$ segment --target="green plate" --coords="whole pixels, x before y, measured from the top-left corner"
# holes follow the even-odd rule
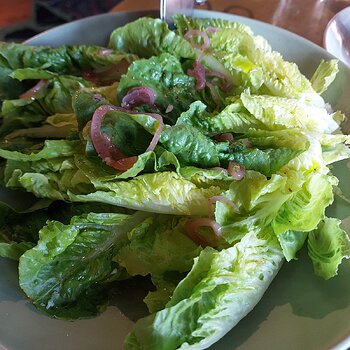
[[[314,276],[311,265],[303,252],[298,260],[285,264],[257,307],[220,341],[210,349],[217,350],[258,350],[262,349],[305,350],[346,349],[350,347],[350,266],[348,261],[343,262],[337,277],[328,281],[324,281]],[[146,311],[140,301],[143,291],[134,282],[112,301],[112,305],[103,314],[96,318],[71,322],[51,319],[38,311],[28,302],[18,286],[17,265],[11,261],[0,259],[0,349],[15,350],[117,350],[122,349],[123,339],[133,326],[133,321]],[[237,16],[217,12],[195,11],[195,17],[216,17],[242,22],[249,25],[255,33],[264,36],[271,44],[274,49],[282,53],[285,58],[298,64],[303,73],[310,77],[322,58],[331,58],[330,54],[316,45],[294,34],[267,24]],[[53,46],[64,44],[105,44],[111,30],[148,13],[114,13],[96,16],[70,23],[56,28],[32,38],[29,43],[35,45],[47,44]],[[327,101],[350,116],[350,70],[340,63],[340,73],[325,97]],[[350,205],[338,197],[329,211],[329,215],[343,219],[343,225],[350,233]],[[349,173],[349,162],[340,162],[334,166],[333,172],[340,178],[340,186],[345,194],[350,198]],[[0,190],[0,200],[8,198],[12,203],[18,201],[18,195],[11,192]],[[343,129],[349,133],[350,128],[348,123]]]

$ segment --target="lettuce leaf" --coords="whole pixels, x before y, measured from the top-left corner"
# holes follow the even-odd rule
[[[108,182],[100,182],[97,180],[91,180],[97,190],[87,194],[75,194],[68,192],[69,200],[84,202],[96,201],[115,205],[137,210],[141,210],[167,214],[186,215],[205,215],[207,212],[207,199],[215,195],[220,194],[221,190],[220,186],[215,185],[203,187],[197,186],[192,182],[181,177],[174,172],[165,171],[163,172],[140,175],[128,181],[124,181],[116,182],[112,181]]]
[[[338,267],[344,258],[349,260],[350,256],[350,239],[347,233],[340,227],[341,223],[341,220],[334,218],[329,218],[325,217],[318,225],[316,229],[311,232],[308,237],[308,252],[313,264],[315,274],[325,279],[331,278],[337,275]]]
[[[145,301],[151,313],[162,309],[169,300],[174,289],[184,274],[190,270],[193,264],[193,259],[199,255],[201,248],[185,235],[184,224],[186,221],[184,218],[164,215],[158,215],[153,217],[148,218],[144,222],[128,233],[129,242],[120,249],[114,259],[119,265],[124,267],[130,276],[140,275],[145,276],[149,274],[153,283],[157,289],[151,292],[146,296]]]
[[[123,273],[123,269],[119,267],[113,260],[116,250],[127,240],[127,232],[144,220],[150,214],[138,213],[131,216],[123,214],[103,213],[99,214],[92,213],[72,218],[70,224],[65,225],[57,221],[49,221],[45,227],[39,231],[39,240],[37,246],[29,250],[22,255],[19,262],[19,277],[20,285],[23,290],[36,306],[52,316],[60,318],[72,318],[92,316],[101,311],[106,302],[104,290],[108,281],[116,279]]]
[[[66,46],[55,48],[44,46],[37,47],[16,43],[10,43],[2,42],[0,45],[0,99],[15,99],[23,92],[28,89],[31,85],[21,83],[10,77],[11,73],[16,69],[31,68],[45,69],[51,72],[67,75],[83,76],[83,73],[92,75],[94,79],[101,83],[108,84],[112,81],[119,80],[121,75],[126,72],[128,66],[137,56],[113,50],[107,54],[100,54],[105,48],[93,45],[89,46],[84,45]]]
[[[0,257],[4,257],[16,260],[27,250],[33,247],[37,242],[39,238],[39,232],[48,220],[58,220],[64,224],[68,224],[73,216],[85,214],[92,212],[96,213],[107,212],[113,213],[121,210],[116,207],[99,203],[78,203],[54,202],[44,200],[33,203],[34,205],[19,212],[7,204],[0,202]]]
[[[322,133],[330,133],[336,130],[339,126],[337,122],[327,112],[325,108],[309,105],[295,99],[258,95],[251,95],[248,90],[241,94],[241,100],[244,106],[253,116],[264,124],[268,129],[273,130],[285,128],[298,128],[310,131],[314,131]]]
[[[61,114],[63,113],[57,113],[49,117],[48,116],[41,126],[29,128],[19,128],[6,135],[6,140],[8,141],[13,139],[17,139],[23,137],[34,139],[52,139],[73,138],[77,131],[78,131],[78,127],[76,117],[73,113]]]
[[[118,94],[120,102],[130,89],[139,86],[145,86],[150,88],[156,93],[156,99],[155,104],[164,117],[173,124],[176,120],[182,111],[186,109],[189,104],[201,98],[195,90],[195,79],[185,74],[184,70],[178,58],[169,53],[162,53],[161,55],[147,59],[138,60],[132,63],[128,70],[127,74],[122,77],[118,89]],[[168,106],[174,107],[170,112],[166,113]]]
[[[190,29],[198,29],[203,30],[207,27],[216,27],[221,29],[211,34],[210,35],[210,52],[202,57],[208,68],[217,71],[221,71],[225,70],[229,75],[234,83],[235,90],[237,94],[248,87],[253,94],[265,94],[290,98],[302,98],[307,100],[316,105],[323,106],[325,101],[314,91],[311,84],[307,78],[301,74],[296,64],[285,61],[281,55],[277,52],[272,50],[267,41],[259,35],[255,35],[250,28],[243,24],[237,23],[232,23],[226,20],[188,18],[182,15],[178,15],[173,19],[178,32],[183,35]]]
[[[328,61],[322,60],[313,75],[310,80],[312,86],[317,93],[321,94],[326,91],[329,86],[334,80],[339,70],[338,67],[338,61],[335,59],[333,59]]]
[[[33,99],[24,99],[6,100],[3,102],[1,114],[3,119],[0,129],[0,136],[4,136],[17,129],[36,127],[40,126],[44,122],[48,116],[56,114],[68,114],[73,112],[72,105],[72,97],[76,91],[91,84],[82,78],[71,76],[60,75],[43,70],[30,68],[15,70],[11,76],[21,79],[47,79],[47,86],[41,89]]]
[[[122,51],[135,54],[141,57],[147,58],[165,53],[170,53],[180,58],[194,58],[195,56],[194,50],[188,41],[187,41],[168,28],[167,24],[159,19],[149,18],[144,17],[116,29],[110,35],[109,47]]]
[[[133,330],[125,340],[125,349],[205,349],[218,340],[240,321],[256,304],[261,298],[282,264],[283,255],[277,241],[269,231],[259,235],[251,232],[233,247],[219,251],[209,248],[203,250],[195,262],[190,272],[179,284],[176,288],[171,299],[164,309],[137,321]]]

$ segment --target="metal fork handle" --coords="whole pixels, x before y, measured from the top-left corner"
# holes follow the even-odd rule
[[[160,18],[165,21],[170,25],[172,25],[173,24],[172,17],[174,14],[183,14],[187,16],[192,16],[195,3],[196,4],[202,5],[207,1],[205,0],[160,0]]]

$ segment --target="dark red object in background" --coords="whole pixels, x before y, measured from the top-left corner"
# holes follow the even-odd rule
[[[10,0],[0,0],[0,40],[20,42],[32,36],[50,28],[70,21],[93,15],[108,12],[121,1],[119,0]]]

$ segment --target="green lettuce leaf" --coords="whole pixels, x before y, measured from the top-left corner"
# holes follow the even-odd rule
[[[58,113],[48,117],[41,126],[30,128],[17,129],[6,135],[6,140],[9,141],[9,140],[24,137],[33,139],[54,139],[71,138],[75,135],[78,130],[78,127],[76,117],[73,113],[65,114]]]
[[[297,156],[301,152],[285,148],[271,149],[267,149],[261,150],[257,148],[246,148],[238,151],[234,151],[220,156],[221,161],[225,160],[226,162],[224,164],[229,161],[234,161],[239,163],[245,167],[245,169],[258,171],[266,176],[270,177],[279,170],[285,165],[292,159]]]
[[[0,149],[0,157],[7,159],[18,161],[27,162],[33,162],[45,159],[47,160],[62,157],[66,157],[73,156],[81,147],[80,142],[72,140],[73,141],[65,140],[48,140],[44,142],[44,147],[40,150],[38,152],[27,154],[14,151],[9,151]]]
[[[34,246],[34,243],[30,242],[19,242],[7,241],[3,239],[0,234],[0,257],[7,258],[18,261],[21,255],[25,252],[30,249]]]
[[[121,266],[125,268],[129,275],[133,276],[140,275],[145,276],[149,274],[153,283],[157,289],[151,292],[146,296],[145,300],[150,312],[161,310],[169,300],[174,289],[184,273],[189,271],[193,264],[193,259],[199,255],[201,248],[185,235],[184,225],[185,220],[180,217],[163,216],[158,215],[147,219],[128,234],[129,242],[119,250],[114,260]]]
[[[295,99],[258,95],[251,95],[248,90],[241,94],[241,100],[245,108],[257,119],[264,124],[265,128],[272,130],[287,128],[298,128],[310,131],[317,131],[323,133],[330,133],[336,130],[339,126],[337,122],[327,113],[326,109],[322,107],[312,106],[301,102]]]
[[[221,29],[213,33],[209,33],[211,50],[203,57],[204,62],[208,68],[218,71],[227,71],[233,82],[236,93],[240,93],[243,89],[250,88],[253,93],[266,94],[274,96],[282,96],[288,98],[304,98],[317,105],[323,106],[325,101],[314,91],[311,84],[307,78],[301,74],[296,64],[285,61],[281,55],[277,52],[272,50],[267,41],[259,35],[255,35],[250,28],[243,24],[239,23],[232,23],[226,20],[188,18],[179,14],[174,21],[177,29],[183,36],[189,29],[198,29],[203,30],[208,27],[216,27]]]
[[[311,78],[310,82],[311,82],[312,86],[317,93],[321,94],[326,91],[329,86],[334,80],[336,76],[339,71],[338,66],[338,61],[335,59],[327,61],[323,60],[322,60]]]
[[[214,142],[209,138],[203,134],[197,129],[193,127],[185,125],[176,125],[176,126],[165,128],[161,134],[159,142],[169,151],[175,154],[182,166],[191,165],[205,167],[214,167],[220,165],[219,152]]]
[[[67,200],[67,190],[76,191],[79,193],[89,193],[94,189],[87,177],[77,168],[74,162],[74,155],[84,152],[80,141],[57,140],[47,140],[41,150],[28,154],[0,149],[0,157],[7,159],[4,169],[3,180],[8,188],[23,188],[40,198],[46,198],[62,200]]]
[[[92,85],[80,77],[60,75],[43,70],[28,68],[14,71],[13,76],[20,79],[37,79],[48,78],[46,87],[42,88],[35,97],[34,99],[23,99],[7,100],[3,102],[1,114],[3,119],[0,129],[0,136],[4,136],[17,129],[36,127],[41,126],[48,116],[56,114],[69,114],[73,112],[72,105],[72,97],[76,91],[86,86]]]
[[[89,45],[62,46],[57,48],[53,48],[45,46],[35,47],[23,44],[2,42],[0,45],[0,99],[12,99],[16,98],[23,92],[28,89],[31,85],[21,83],[10,77],[14,69],[31,68],[45,69],[55,73],[89,77],[96,82],[104,84],[109,84],[115,80],[119,80],[122,74],[126,73],[128,65],[137,58],[137,56],[113,50],[108,52],[108,54],[103,54],[104,47]]]
[[[331,278],[337,275],[338,267],[344,258],[349,259],[350,257],[350,240],[348,235],[340,226],[341,220],[333,218],[326,218],[319,223],[318,228],[309,233],[308,240],[308,253],[313,265],[315,274],[325,279]]]
[[[24,211],[19,212],[5,203],[0,202],[0,257],[4,257],[16,260],[27,250],[33,247],[38,241],[40,229],[46,224],[47,220],[57,220],[65,224],[69,224],[70,219],[75,215],[80,215],[92,212],[96,213],[105,212],[113,213],[121,210],[116,207],[98,203],[76,203],[72,204],[64,202],[53,202],[44,200],[35,203]]]
[[[103,213],[99,214],[92,213],[82,216],[73,217],[69,225],[65,225],[56,221],[49,221],[39,234],[40,237],[37,246],[29,250],[21,256],[19,264],[19,279],[21,288],[38,308],[55,317],[62,318],[74,318],[91,316],[101,311],[106,302],[104,290],[108,281],[118,278],[124,272],[113,260],[117,249],[126,241],[128,232],[146,218],[149,214],[139,213],[132,216],[123,214]]]
[[[216,185],[201,187],[196,185],[190,181],[183,178],[174,172],[165,171],[163,172],[140,175],[128,181],[120,181],[100,182],[97,180],[91,180],[97,191],[86,194],[78,194],[68,193],[69,199],[73,201],[87,202],[94,201],[111,204],[137,210],[141,210],[167,214],[186,215],[205,215],[207,212],[207,199],[221,192],[221,188]]]
[[[175,217],[163,215],[158,215],[149,218],[128,233],[129,242],[121,248],[115,258],[118,263],[125,268],[130,275],[161,275],[169,271],[185,272],[189,271],[193,264],[193,260],[200,252],[201,248],[185,235],[184,224],[186,220],[180,217]]]
[[[169,29],[166,23],[158,19],[150,18],[141,18],[133,22],[127,24],[122,27],[115,29],[111,34],[109,44],[111,48],[122,51],[135,54],[141,57],[147,58],[165,53],[170,53],[178,57],[187,58],[194,58],[195,56],[194,50],[188,41],[187,41]]]
[[[118,94],[120,102],[130,89],[139,86],[145,86],[154,90],[156,97],[155,103],[161,114],[173,124],[179,116],[182,111],[187,109],[189,104],[199,99],[199,96],[195,89],[195,82],[194,78],[187,75],[184,71],[179,59],[169,53],[163,53],[161,55],[147,59],[138,60],[132,63],[128,70],[128,73],[121,78],[118,88]],[[170,112],[166,113],[168,106],[174,107]]]
[[[171,299],[164,309],[158,312],[137,321],[133,330],[126,339],[124,349],[205,349],[217,341],[241,320],[258,302],[278,271],[283,259],[283,255],[276,239],[269,232],[259,236],[250,233],[234,246],[219,252],[213,249],[206,248],[196,260],[192,269],[176,288]]]
[[[286,237],[288,231],[307,232],[316,228],[320,220],[324,218],[326,209],[333,201],[333,187],[336,183],[334,177],[326,174],[321,170],[301,175],[297,172],[292,171],[288,174],[275,174],[269,179],[258,173],[248,170],[244,179],[238,182],[233,182],[228,191],[222,193],[238,207],[239,213],[234,212],[231,207],[219,202],[216,203],[215,212],[216,219],[222,226],[222,236],[230,243],[238,240],[251,231],[258,231],[271,225],[274,233],[279,237],[284,234],[280,239],[280,243],[286,254],[288,260],[295,257],[295,253],[300,247],[300,242],[303,238],[302,234],[294,240],[295,247],[291,249],[291,233]]]
[[[296,259],[297,252],[302,248],[308,236],[308,232],[304,232],[289,230],[278,235],[278,239],[282,249],[285,258],[288,262],[293,259]]]
[[[29,128],[39,126],[44,122],[48,114],[46,113],[37,101],[30,100],[24,99],[19,99],[15,100],[5,100],[2,105],[1,116],[2,118],[0,128],[0,137],[2,138],[13,131],[18,129]]]

